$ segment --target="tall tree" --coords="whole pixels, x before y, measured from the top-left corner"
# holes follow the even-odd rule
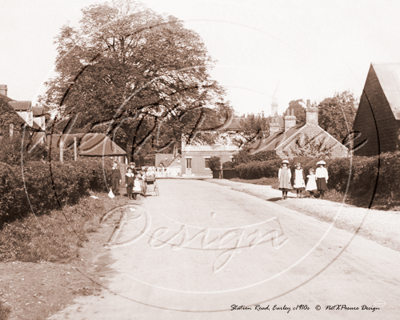
[[[351,132],[356,113],[355,102],[355,97],[350,91],[344,91],[336,94],[332,97],[326,98],[318,104],[319,112],[319,126],[325,130],[338,140],[341,141]]]
[[[209,71],[215,65],[198,34],[185,28],[176,17],[158,14],[141,4],[130,0],[114,0],[111,4],[107,3],[92,5],[82,10],[83,16],[77,29],[68,25],[64,26],[55,41],[58,53],[56,69],[57,76],[47,83],[48,90],[40,102],[58,112],[58,118],[76,131],[98,131],[105,132],[116,137],[116,141],[125,145],[127,152],[132,156],[149,143],[160,148],[184,137],[190,142],[202,138],[197,132],[219,125],[219,116],[213,108],[213,102],[222,98],[225,90],[216,82],[212,80]]]
[[[269,117],[265,117],[263,113],[261,114],[249,114],[245,117],[240,119],[240,124],[241,134],[245,139],[246,142],[249,143],[265,136],[269,135]]]
[[[304,102],[302,99],[297,99],[299,100],[293,100],[289,102],[289,105],[287,109],[285,110],[284,115],[287,115],[289,110],[293,110],[296,117],[296,124],[305,124],[306,120],[306,110],[303,106]]]

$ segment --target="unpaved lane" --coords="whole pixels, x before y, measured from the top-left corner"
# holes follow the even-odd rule
[[[102,296],[78,299],[74,305],[55,315],[50,319],[247,319],[251,318],[260,319],[398,319],[398,296],[400,280],[398,269],[400,253],[349,233],[295,211],[229,188],[203,181],[185,180],[159,180],[161,196],[144,199],[140,204],[124,209],[125,217],[120,231],[110,249],[114,262],[111,266],[111,271],[104,275],[106,285]],[[375,302],[381,310],[326,310],[327,305],[345,305],[349,308],[373,307]],[[229,311],[234,304],[251,306],[251,310]],[[270,310],[255,311],[254,303]],[[298,305],[308,306],[309,310],[293,310]],[[272,310],[275,305],[282,310]],[[317,305],[321,306],[321,310],[315,310]]]

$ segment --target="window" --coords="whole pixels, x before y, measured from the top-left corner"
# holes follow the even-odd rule
[[[192,159],[190,158],[186,158],[186,168],[191,169],[191,165]]]
[[[210,168],[210,158],[208,157],[209,158],[205,158],[205,168]]]

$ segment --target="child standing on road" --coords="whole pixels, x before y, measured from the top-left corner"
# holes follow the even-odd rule
[[[134,178],[133,196],[133,199],[136,200],[137,198],[137,194],[141,193],[141,185],[139,180],[139,176],[137,173]]]
[[[328,177],[328,173],[326,168],[324,167],[326,163],[325,162],[325,161],[320,160],[322,161],[317,162],[318,167],[316,171],[317,184],[317,188],[320,194],[321,199],[323,199],[325,191],[329,190],[328,189],[327,187]]]
[[[282,190],[282,199],[287,199],[287,193],[291,188],[291,182],[290,184],[291,177],[291,173],[288,167],[289,163],[289,161],[288,160],[284,160],[283,162],[282,160],[282,166],[279,170],[278,174],[279,184],[279,189]]]
[[[125,178],[127,193],[128,199],[132,199],[132,191],[134,183],[134,175],[132,172],[132,168],[128,167],[127,171]]]
[[[311,168],[309,171],[309,175],[307,177],[308,179],[306,187],[306,190],[309,191],[311,196],[313,196],[315,191],[317,190],[316,178],[314,169]]]
[[[303,170],[300,163],[298,163],[297,162],[296,167],[294,174],[294,186],[293,186],[297,193],[297,198],[302,198],[302,190],[306,189],[305,188],[305,179]]]

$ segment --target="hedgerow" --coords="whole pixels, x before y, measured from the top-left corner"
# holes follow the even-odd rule
[[[339,192],[346,193],[351,196],[366,199],[391,199],[396,196],[400,187],[400,152],[388,153],[373,157],[363,157],[341,158],[326,160],[326,166],[329,175],[328,188],[333,189]],[[269,178],[277,177],[281,163],[280,159],[265,161],[254,161],[236,166],[237,176],[242,179],[259,179],[264,177]],[[321,159],[309,158],[295,158],[290,161],[289,167],[294,170],[295,164],[300,162],[307,176],[310,168],[316,169],[316,163]]]
[[[11,166],[0,162],[0,210],[0,228],[5,222],[9,222],[25,216],[33,211],[37,215],[49,212],[51,210],[59,208],[67,204],[73,204],[78,202],[80,198],[88,195],[90,190],[97,191],[105,191],[110,176],[111,160],[106,159],[81,159],[76,162],[72,161],[62,163],[54,161],[49,163],[38,161],[27,162],[22,166]]]

